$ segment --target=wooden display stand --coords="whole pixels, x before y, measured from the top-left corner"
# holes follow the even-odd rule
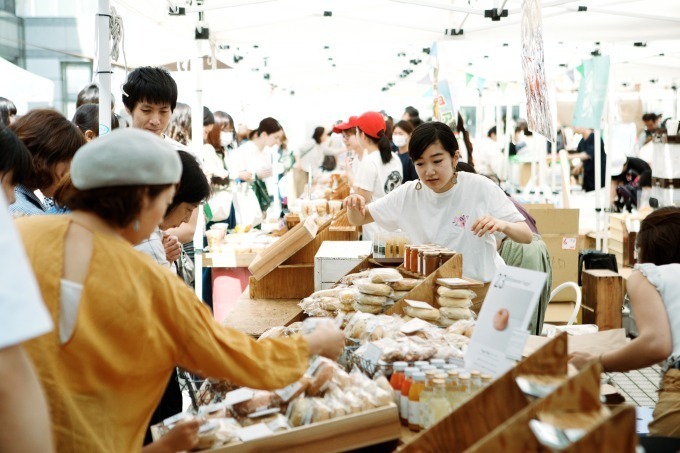
[[[609,270],[585,270],[582,275],[583,291],[583,322],[587,324],[596,324],[600,331],[604,330],[620,328],[622,327],[623,281],[622,276]]]
[[[436,451],[463,452],[530,404],[515,382],[516,377],[523,374],[536,374],[558,376],[566,376],[568,359],[567,350],[567,333],[562,333],[537,350],[491,384],[431,428],[422,432],[400,448],[402,452],[425,452]]]
[[[324,240],[341,241],[358,240],[357,228],[344,226],[342,218],[347,216],[342,210],[336,217],[341,224],[335,227],[336,219],[330,219],[319,227],[313,219],[309,218],[297,225],[275,243],[260,254],[249,267],[252,276],[249,281],[250,299],[301,299],[308,296],[314,292],[314,257]]]
[[[585,436],[570,445],[565,451],[601,451],[634,452],[637,444],[635,420],[635,410],[633,406],[620,406],[611,411],[600,403],[600,383],[601,365],[593,363],[578,374],[560,386],[552,393],[544,398],[537,400],[499,426],[491,433],[473,445],[468,451],[473,452],[496,451],[551,451],[540,443],[529,427],[529,420],[549,417],[565,424],[564,428],[573,428],[586,430]]]
[[[214,449],[207,450],[212,453],[244,453],[268,451],[306,453],[331,452],[339,452],[352,450],[398,439],[400,434],[400,427],[397,406],[392,405],[305,426],[294,428],[262,438],[243,443],[238,443]]]

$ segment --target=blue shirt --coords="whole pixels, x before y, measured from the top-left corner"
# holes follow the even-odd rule
[[[16,200],[14,203],[9,206],[9,212],[14,217],[38,215],[43,215],[52,204],[47,198],[44,204],[31,189],[23,185],[19,184],[14,189]]]

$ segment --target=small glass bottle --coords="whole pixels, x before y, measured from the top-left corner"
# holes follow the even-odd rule
[[[493,376],[489,374],[482,374],[481,377],[482,383],[482,387],[484,388],[490,385],[493,380]]]
[[[390,384],[393,389],[394,393],[394,400],[398,407],[400,406],[400,402],[401,390],[403,383],[405,379],[405,371],[408,365],[407,362],[398,361],[393,364],[393,368],[394,372],[390,378]]]
[[[443,359],[431,359],[430,361],[430,365],[432,365],[436,367],[437,369],[442,370],[444,369],[445,364],[445,360]]]
[[[457,407],[461,405],[470,398],[471,394],[470,383],[470,374],[460,374],[459,377],[459,389],[456,395],[456,405]]]
[[[419,371],[422,367],[430,365],[428,361],[416,361],[413,366],[419,369]]]
[[[471,394],[475,394],[481,390],[482,388],[481,374],[478,370],[474,370],[470,372],[470,392]]]
[[[420,396],[422,391],[425,387],[425,381],[426,377],[424,372],[417,372],[413,374],[413,382],[409,389],[408,402],[408,426],[411,431],[418,432],[420,431]]]
[[[428,418],[427,407],[427,402],[432,394],[433,386],[432,382],[435,378],[436,370],[434,369],[430,369],[425,372],[426,382],[425,386],[420,395],[420,423],[421,429],[425,429],[430,428],[431,424]]]
[[[445,381],[442,379],[435,378],[433,382],[434,386],[433,392],[428,404],[430,417],[432,421],[432,425],[436,424],[450,413],[452,409],[446,395]]]
[[[459,370],[449,370],[447,373],[446,386],[447,394],[447,398],[453,411],[457,407],[456,400],[459,389]]]
[[[408,426],[408,422],[409,400],[408,400],[410,388],[413,382],[413,373],[418,372],[418,368],[414,367],[407,367],[405,371],[405,378],[402,384],[400,399],[400,420],[403,426]]]

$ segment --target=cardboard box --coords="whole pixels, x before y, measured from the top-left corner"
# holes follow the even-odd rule
[[[372,241],[324,241],[315,256],[314,265],[314,290],[316,291],[332,287],[341,277],[345,275],[372,253]]]
[[[524,206],[536,220],[538,229],[547,247],[552,267],[552,286],[551,291],[561,284],[568,281],[578,282],[578,263],[579,251],[583,249],[583,241],[579,234],[579,209],[558,209],[544,208],[532,209],[529,204]],[[565,290],[555,296],[554,301],[573,301],[575,296],[572,291]]]
[[[573,313],[576,303],[573,301],[552,301],[548,306],[545,315],[544,322],[555,325],[565,325],[569,320]],[[576,319],[575,324],[580,324],[582,319],[582,314],[580,309]],[[565,290],[565,294],[569,291],[574,292],[571,290]]]

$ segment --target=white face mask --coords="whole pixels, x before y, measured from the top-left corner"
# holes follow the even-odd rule
[[[406,145],[408,141],[408,137],[404,135],[393,135],[392,139],[395,146],[399,147],[400,148]]]
[[[227,146],[231,144],[233,142],[234,134],[233,132],[224,132],[224,131],[220,133],[220,139],[222,146]]]

